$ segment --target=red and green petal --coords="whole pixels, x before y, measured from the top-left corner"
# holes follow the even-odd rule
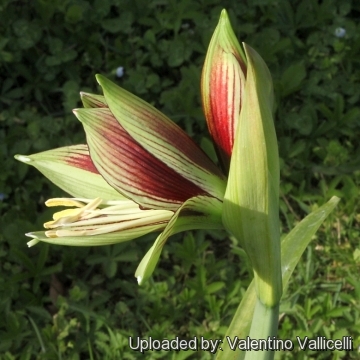
[[[215,198],[206,196],[199,196],[187,200],[175,213],[162,233],[158,237],[153,245],[149,250],[140,263],[136,271],[135,275],[140,285],[151,276],[155,268],[161,253],[163,247],[170,236],[177,233],[190,230],[201,229],[222,229],[223,227],[221,218],[222,208],[222,202]]]
[[[207,156],[193,141],[185,132],[163,114],[152,106],[144,101],[116,85],[101,75],[97,75],[97,79],[103,89],[105,98],[110,110],[119,123],[133,139],[151,154],[190,182],[202,189],[207,193],[220,199],[224,198],[223,197],[226,185],[225,178],[221,172]]]
[[[23,155],[16,155],[15,158],[24,163],[35,167],[52,182],[66,192],[75,197],[84,198],[95,198],[100,197],[104,200],[112,200],[122,198],[122,196],[110,186],[106,182],[99,173],[93,163],[90,157],[87,145],[75,145],[73,146],[63,147],[27,156]]]
[[[144,208],[158,209],[177,210],[182,203],[188,199],[197,195],[206,194],[204,190],[183,177],[151,154],[135,141],[122,127],[114,117],[109,109],[99,109],[78,109],[73,112],[83,124],[86,134],[91,157],[100,174],[112,187]]]
[[[246,58],[240,45],[237,40],[232,28],[225,10],[223,10],[220,20],[211,40],[206,57],[202,73],[201,84],[202,99],[203,107],[209,130],[217,149],[220,160],[225,170],[228,171],[234,140],[235,133],[243,101],[246,71]]]
[[[100,95],[93,94],[82,92],[80,92],[81,99],[83,104],[84,108],[106,108],[108,107],[104,96]]]

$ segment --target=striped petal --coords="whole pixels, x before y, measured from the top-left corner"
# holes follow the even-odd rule
[[[105,98],[110,110],[116,119],[129,135],[145,149],[154,156],[195,185],[199,187],[212,196],[222,199],[224,194],[226,183],[223,176],[219,170],[206,155],[192,140],[188,135],[162,113],[149,104],[116,85],[101,75],[97,75],[97,80],[103,89]]]
[[[206,196],[198,196],[188,200],[178,209],[169,222],[165,229],[158,237],[153,245],[149,250],[142,260],[137,269],[135,275],[140,285],[151,276],[155,268],[161,253],[163,247],[170,236],[177,233],[190,230],[201,229],[223,229],[221,218],[222,206],[222,202],[215,198]]]
[[[192,197],[206,193],[200,187],[186,179],[152,155],[136,142],[122,127],[114,117],[109,109],[100,108],[96,109],[78,109],[73,112],[83,124],[87,137],[91,157],[98,171],[111,186],[127,197],[139,204],[144,208],[159,209],[164,209],[176,211],[183,202]]]
[[[219,158],[224,168],[228,173],[231,154],[234,142],[234,136],[243,100],[245,82],[246,66],[246,59],[242,49],[236,38],[225,10],[223,10],[219,21],[211,40],[205,60],[201,80],[201,87],[203,108],[210,133],[216,146]]]
[[[89,198],[93,198],[100,197],[105,200],[111,200],[124,198],[104,180],[95,167],[90,157],[87,145],[75,145],[73,146],[63,147],[27,156],[23,155],[15,155],[16,159],[24,163],[35,167],[44,175],[57,186],[74,197]]]
[[[104,96],[100,95],[93,94],[82,92],[80,92],[81,99],[83,104],[84,108],[102,108],[107,107],[107,104]]]

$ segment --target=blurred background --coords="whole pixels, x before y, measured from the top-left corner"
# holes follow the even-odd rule
[[[334,339],[347,335],[353,336],[355,351],[316,352],[295,350],[276,354],[276,359],[358,359],[360,340],[360,244],[359,186],[360,182],[360,2],[348,0],[253,0],[249,1],[187,0],[51,0],[1,0],[0,7],[0,352],[0,360],[59,359],[136,359],[145,356],[128,348],[128,336],[161,339],[204,337],[214,339],[222,337],[252,276],[245,253],[222,231],[199,231],[173,236],[165,246],[159,265],[152,279],[139,288],[133,272],[155,238],[154,234],[128,243],[98,248],[74,248],[39,244],[28,250],[24,233],[42,229],[42,224],[51,218],[53,210],[45,209],[44,202],[48,198],[65,195],[36,170],[14,160],[14,154],[30,154],[66,145],[85,143],[84,131],[70,110],[80,106],[79,91],[100,93],[94,75],[100,73],[157,107],[189,133],[212,158],[217,160],[208,134],[200,100],[200,76],[206,50],[222,9],[227,9],[237,37],[257,50],[267,63],[273,76],[276,98],[275,126],[277,131],[281,161],[281,213],[282,233],[286,234],[302,218],[335,195],[342,197],[341,203],[314,238],[297,268],[282,303],[279,338],[296,340],[296,336],[323,336]],[[158,351],[145,354],[148,359],[213,359],[212,353],[187,351],[172,353]]]

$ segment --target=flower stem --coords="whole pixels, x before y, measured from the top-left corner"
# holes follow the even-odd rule
[[[271,344],[275,343],[267,340],[271,339],[270,340],[276,337],[278,328],[279,308],[279,302],[273,307],[268,307],[265,305],[257,298],[257,300],[251,326],[249,335],[250,339],[255,339],[259,342],[260,339],[264,339],[267,345]],[[245,360],[273,360],[275,352],[271,350],[260,350],[258,351],[252,350],[246,352]]]

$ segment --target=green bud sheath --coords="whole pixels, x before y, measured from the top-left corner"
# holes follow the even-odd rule
[[[247,61],[247,69],[246,82],[242,107],[236,132],[230,167],[228,183],[225,195],[223,210],[223,221],[225,228],[237,238],[249,257],[253,266],[257,295],[261,302],[268,307],[274,306],[280,299],[282,292],[280,247],[279,220],[279,160],[276,136],[272,115],[273,101],[273,92],[271,76],[267,67],[260,55],[248,45],[244,44]]]

